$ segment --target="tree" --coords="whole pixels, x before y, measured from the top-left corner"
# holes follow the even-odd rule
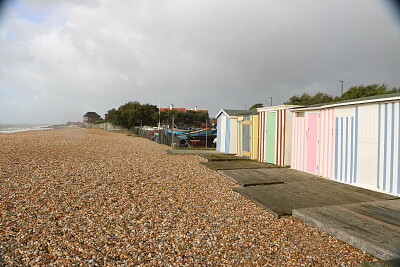
[[[299,105],[309,105],[326,103],[335,102],[353,99],[372,96],[396,93],[400,93],[400,87],[392,87],[390,90],[385,83],[381,84],[373,84],[365,86],[363,85],[355,86],[348,89],[342,96],[338,96],[334,98],[331,96],[320,92],[313,96],[308,95],[310,94],[304,93],[300,96],[293,96],[284,104]]]
[[[257,103],[253,105],[248,109],[251,110],[252,110],[263,107],[263,104],[261,103]]]
[[[298,96],[293,96],[284,104],[297,105],[310,105],[333,102],[331,101],[333,100],[332,96],[320,92],[311,97],[308,93],[303,93],[300,97]]]
[[[399,92],[399,88],[392,87],[394,88],[389,89],[386,84],[382,83],[384,84],[373,84],[365,86],[363,85],[356,86],[352,87],[345,92],[342,96],[338,97],[337,97],[333,100],[334,102],[346,100],[359,98],[372,96],[379,95],[389,94],[393,93],[397,93]]]
[[[158,120],[158,109],[156,106],[148,104],[141,105],[139,102],[135,101],[133,102],[129,102],[119,107],[118,110],[114,108],[108,111],[105,117],[107,121],[109,121],[115,125],[123,126],[129,129],[136,125],[141,121],[142,125],[151,125],[155,124]]]

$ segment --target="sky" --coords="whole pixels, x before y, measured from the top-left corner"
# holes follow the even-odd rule
[[[176,107],[207,109],[213,118],[221,109],[245,109],[256,103],[270,105],[271,97],[274,105],[282,104],[295,94],[323,92],[335,96],[340,94],[341,86],[340,80],[344,80],[344,89],[363,84],[385,83],[390,87],[400,87],[400,9],[393,2],[381,0],[205,0],[19,0],[3,1],[0,13],[0,123],[64,123],[68,121],[82,121],[83,114],[92,110],[103,116],[107,111],[133,100],[167,108],[171,103]]]

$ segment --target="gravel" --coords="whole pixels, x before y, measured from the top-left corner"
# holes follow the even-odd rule
[[[234,183],[214,171],[199,164],[200,158],[196,156],[164,154],[165,147],[142,138],[95,129],[67,129],[0,134],[0,265],[48,265],[52,266],[69,265],[109,266],[150,265],[174,266],[189,265],[237,265],[296,266],[354,266],[361,262],[378,260],[372,256],[361,251],[293,218],[278,219],[233,191]]]

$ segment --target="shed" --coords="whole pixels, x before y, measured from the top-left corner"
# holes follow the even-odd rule
[[[225,153],[237,154],[237,118],[238,114],[251,114],[252,111],[245,110],[240,110],[223,109],[216,115],[217,123],[217,145],[216,150]]]
[[[279,105],[275,106],[258,108],[258,121],[259,129],[258,160],[261,162],[265,162],[275,164],[281,166],[289,166],[291,158],[292,114],[287,109],[300,107],[296,105]]]
[[[84,115],[83,116],[83,122],[86,123],[93,123],[97,121],[102,117],[95,112],[88,112]]]
[[[240,156],[249,158],[254,159],[258,159],[258,114],[256,110],[252,110],[250,114],[248,110],[243,114],[238,114],[237,119],[237,124],[238,122],[237,129],[238,129],[237,136],[237,155]]]
[[[395,195],[400,195],[400,93],[384,95],[356,99],[293,110],[294,114],[293,125],[292,168],[313,173],[345,183]]]

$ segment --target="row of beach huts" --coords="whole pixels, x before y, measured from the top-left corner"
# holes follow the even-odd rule
[[[400,195],[400,94],[390,94],[319,105],[307,106],[282,105],[259,108],[255,110],[234,110],[222,109],[217,115],[217,151],[234,154],[263,162],[290,167],[297,170],[314,174],[348,184],[394,195]]]

